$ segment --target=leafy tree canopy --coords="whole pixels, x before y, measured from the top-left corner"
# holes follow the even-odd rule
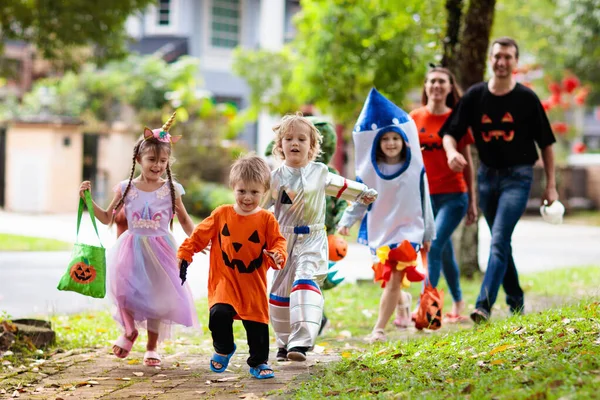
[[[65,57],[69,50],[92,45],[95,49],[94,56],[97,61],[120,57],[126,54],[126,33],[124,27],[125,22],[128,16],[136,12],[144,10],[148,5],[155,4],[156,0],[104,0],[100,1],[82,0],[2,0],[0,4],[0,51],[5,40],[10,39],[22,40],[35,45],[46,59],[55,59]]]

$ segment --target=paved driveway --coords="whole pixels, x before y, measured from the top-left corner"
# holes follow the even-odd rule
[[[69,260],[69,252],[6,252],[0,254],[0,312],[5,311],[14,317],[76,312],[81,310],[103,308],[109,305],[108,300],[93,299],[73,293],[57,291],[56,286]],[[523,273],[541,271],[556,268],[587,265],[600,265],[600,228],[570,225],[550,225],[538,219],[528,218],[519,222],[513,236],[513,250],[519,271]],[[0,212],[0,232],[54,238],[71,242],[75,241],[75,215],[32,216]],[[370,255],[365,246],[351,244],[346,258],[338,263],[339,274],[346,277],[346,282],[354,282],[358,279],[372,279]],[[199,254],[190,268],[188,277],[195,298],[206,297],[208,271],[208,256]],[[481,221],[479,258],[481,266],[485,269],[489,252],[490,234],[485,222]],[[82,227],[81,241],[92,244],[97,243],[90,222],[86,220]],[[104,226],[100,226],[102,242],[108,248],[114,241],[115,234]],[[181,241],[186,236],[178,225],[175,230],[175,237]]]

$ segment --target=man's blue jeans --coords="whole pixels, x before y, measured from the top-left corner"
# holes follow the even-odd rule
[[[491,247],[487,268],[476,304],[476,308],[483,309],[489,313],[496,300],[500,285],[503,285],[506,296],[506,301],[510,308],[511,312],[521,312],[524,304],[523,292],[519,284],[518,274],[512,255],[511,238],[516,224],[525,211],[533,179],[533,166],[525,165],[502,169],[494,169],[486,167],[482,164],[479,169],[478,177],[479,204],[491,232]]]
[[[462,300],[462,295],[459,278],[459,270],[453,249],[451,240],[451,236],[467,212],[468,201],[468,197],[467,193],[459,193],[436,194],[430,195],[434,216],[435,216],[436,238],[432,243],[428,257],[428,267],[429,281],[433,287],[437,287],[442,269],[454,302],[458,302]]]

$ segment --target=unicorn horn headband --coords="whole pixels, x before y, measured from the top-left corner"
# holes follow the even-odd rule
[[[150,130],[149,128],[145,127],[144,132],[144,139],[147,140],[151,138],[154,138],[161,142],[169,143],[173,144],[180,140],[182,137],[181,135],[175,136],[170,135],[169,130],[175,120],[176,112],[174,112],[165,124],[159,129]]]

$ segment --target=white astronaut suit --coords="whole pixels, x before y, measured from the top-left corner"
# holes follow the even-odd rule
[[[308,349],[313,347],[320,327],[323,310],[323,299],[320,287],[328,272],[328,250],[327,233],[325,229],[326,196],[333,196],[355,202],[360,202],[365,195],[376,196],[376,192],[365,185],[329,172],[326,164],[311,161],[307,166],[300,168],[292,168],[284,164],[272,172],[270,195],[265,208],[274,207],[274,214],[280,225],[281,232],[287,240],[288,259],[284,269],[274,272],[273,282],[269,298],[270,319],[276,335],[278,347],[290,349],[299,347]]]

